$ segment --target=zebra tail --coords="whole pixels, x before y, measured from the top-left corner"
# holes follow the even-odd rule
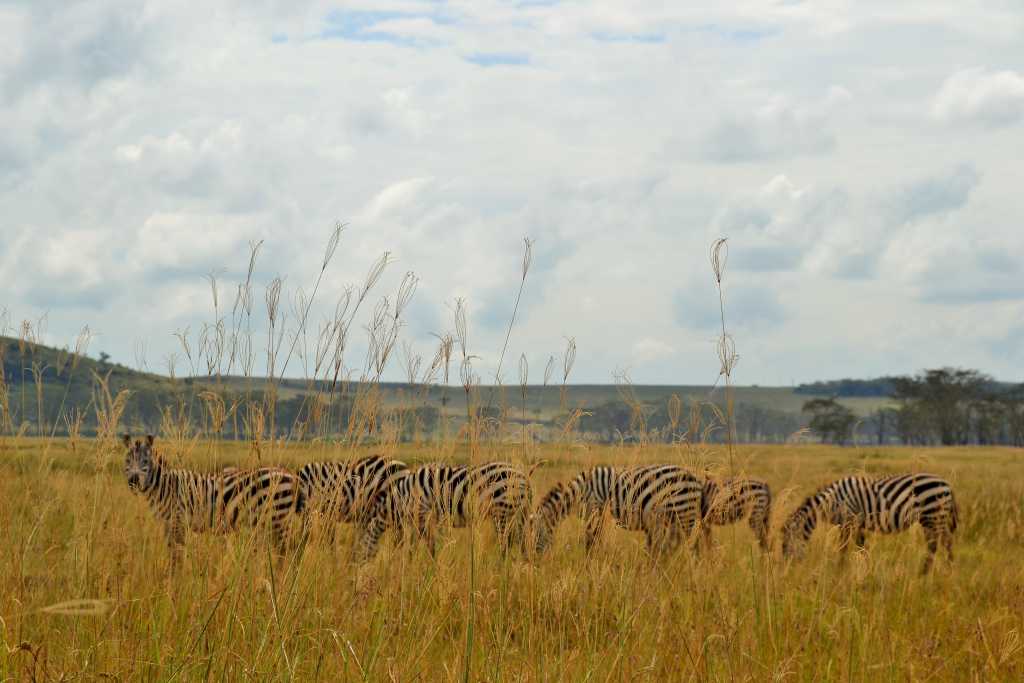
[[[300,485],[296,487],[295,508],[295,513],[304,513],[307,508],[307,494],[304,486]]]
[[[956,531],[959,521],[959,512],[957,503],[954,494],[950,490],[951,510],[950,531]]]

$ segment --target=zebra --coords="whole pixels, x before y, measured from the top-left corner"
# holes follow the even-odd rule
[[[840,479],[820,489],[804,501],[787,519],[782,528],[782,548],[784,556],[791,557],[810,537],[819,521],[825,521],[840,526],[840,550],[844,554],[851,540],[860,548],[865,545],[864,531],[891,533],[908,530],[914,523],[919,523],[924,531],[929,552],[920,573],[928,574],[940,544],[944,547],[949,561],[953,560],[953,536],[958,524],[958,509],[950,484],[938,476],[924,473],[894,475],[875,479],[862,476],[851,476]]]
[[[286,470],[270,467],[243,470],[229,466],[217,474],[205,474],[186,469],[170,469],[154,449],[154,435],[147,435],[144,442],[125,434],[122,439],[126,452],[124,471],[129,488],[145,497],[154,513],[163,523],[173,566],[177,566],[186,531],[225,533],[243,526],[253,527],[268,522],[278,555],[284,555],[290,515],[301,515],[307,501],[296,476]]]
[[[346,462],[329,461],[307,463],[298,470],[297,475],[307,499],[310,512],[318,514],[327,520],[352,523],[362,521],[368,512],[368,505],[380,491],[389,488],[395,480],[409,471],[404,462],[377,455],[373,455]],[[329,538],[333,541],[333,525],[328,530]]]
[[[704,486],[692,473],[675,465],[652,465],[620,470],[606,466],[598,466],[580,473],[567,484],[557,483],[543,498],[533,518],[535,550],[538,555],[543,554],[550,544],[558,524],[575,508],[580,507],[587,519],[585,545],[588,553],[597,540],[603,521],[603,511],[608,509],[618,525],[624,529],[645,531],[648,550],[652,555],[670,550],[677,546],[682,535],[690,536],[700,521]]]
[[[466,527],[473,515],[490,518],[506,553],[515,543],[525,543],[525,528],[532,502],[532,488],[527,474],[513,464],[505,462],[493,462],[470,467],[439,464],[426,464],[397,478],[390,487],[380,490],[369,514],[357,533],[357,562],[367,562],[375,556],[381,536],[391,527],[395,528],[399,544],[403,543],[407,531],[426,541],[431,556],[435,554],[434,528],[439,521],[457,527]]]
[[[772,501],[770,489],[767,483],[758,479],[748,478],[744,479],[730,478],[719,480],[707,478],[702,486],[701,513],[703,537],[706,545],[710,545],[712,524],[721,526],[733,524],[746,517],[749,525],[757,538],[762,551],[769,551],[769,521]]]

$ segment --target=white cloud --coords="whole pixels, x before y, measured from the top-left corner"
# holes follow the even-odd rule
[[[977,123],[993,127],[1009,125],[1024,120],[1024,75],[1009,70],[993,71],[982,68],[969,68],[956,71],[946,79],[932,101],[931,110],[932,116],[940,121],[956,123]]]
[[[1024,221],[1024,200],[1014,187],[1018,153],[1007,137],[1020,119],[1020,72],[961,68],[965,64],[1021,64],[1020,13],[995,6],[940,7],[934,3],[690,3],[438,3],[388,0],[358,11],[319,1],[246,5],[211,3],[200,22],[188,4],[99,0],[87,3],[36,2],[0,12],[0,305],[25,318],[50,310],[52,333],[73,335],[86,322],[105,333],[105,351],[129,360],[135,336],[146,337],[153,359],[174,350],[171,330],[211,318],[206,273],[218,270],[225,290],[245,275],[251,241],[264,240],[254,277],[259,289],[280,274],[290,292],[310,289],[333,221],[350,223],[321,286],[319,316],[387,250],[396,259],[373,296],[393,293],[405,269],[422,276],[405,332],[425,354],[433,333],[451,327],[449,304],[458,296],[469,297],[472,352],[482,355],[479,370],[493,369],[518,286],[522,235],[538,239],[509,349],[541,363],[573,334],[581,347],[573,379],[607,382],[615,368],[635,366],[635,381],[708,381],[718,370],[713,344],[717,299],[706,258],[709,240],[723,233],[732,239],[726,286],[727,315],[744,357],[739,380],[765,383],[915,369],[923,358],[978,366],[1004,376],[1018,372],[990,343],[1011,333],[1014,263],[998,257],[1023,248],[1013,229]],[[994,320],[988,342],[956,337],[987,314]]]
[[[836,144],[836,138],[829,125],[831,117],[853,98],[847,89],[833,85],[822,99],[806,104],[796,104],[784,95],[776,95],[748,112],[733,115],[715,125],[702,142],[703,157],[712,162],[744,162],[781,159],[805,155],[821,155],[832,151]]]
[[[643,364],[663,359],[672,355],[676,351],[671,345],[661,340],[647,337],[637,340],[633,345],[632,351],[634,359],[639,363]]]

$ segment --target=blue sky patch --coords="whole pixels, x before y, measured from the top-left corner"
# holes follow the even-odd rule
[[[591,33],[592,38],[600,42],[633,43],[659,44],[665,42],[666,38],[663,33],[623,33],[602,31]]]
[[[410,36],[399,35],[375,28],[381,23],[396,19],[425,18],[440,26],[454,24],[455,20],[449,16],[434,12],[371,11],[357,10],[349,11],[337,10],[329,13],[325,20],[325,28],[318,34],[321,39],[338,39],[359,42],[382,42],[400,45],[414,45],[424,43],[423,39]]]
[[[498,52],[494,53],[476,53],[465,56],[464,59],[469,62],[480,66],[487,67],[507,65],[516,66],[528,65],[530,61],[529,55],[518,53],[505,53]]]

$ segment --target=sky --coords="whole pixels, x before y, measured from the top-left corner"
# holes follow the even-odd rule
[[[635,383],[709,384],[718,377],[719,302],[708,254],[713,239],[729,238],[723,284],[726,323],[740,357],[732,378],[739,384],[785,385],[821,379],[903,373],[944,365],[974,367],[1006,380],[1020,380],[1024,355],[1024,197],[1020,159],[1024,144],[1024,7],[1017,1],[862,0],[701,2],[525,1],[222,2],[34,1],[0,3],[0,326],[33,320],[47,343],[70,345],[85,324],[93,335],[88,352],[154,371],[188,372],[176,331],[192,337],[216,320],[208,275],[219,282],[219,315],[227,315],[249,264],[250,244],[263,241],[253,273],[255,329],[265,330],[265,286],[280,276],[290,325],[299,291],[309,300],[335,222],[347,224],[310,307],[310,330],[329,317],[346,288],[358,287],[373,262],[388,251],[392,260],[352,326],[347,366],[359,371],[369,318],[382,296],[391,302],[406,271],[420,278],[400,332],[411,353],[432,357],[439,334],[453,330],[453,308],[461,297],[467,306],[468,351],[483,381],[494,377],[520,283],[524,236],[533,240],[533,257],[503,365],[502,381],[516,382],[521,353],[538,383],[548,357],[561,358],[569,337],[578,345],[570,382],[605,383],[624,373]],[[384,376],[405,376],[397,355]],[[302,362],[292,361],[285,374],[302,375]]]

